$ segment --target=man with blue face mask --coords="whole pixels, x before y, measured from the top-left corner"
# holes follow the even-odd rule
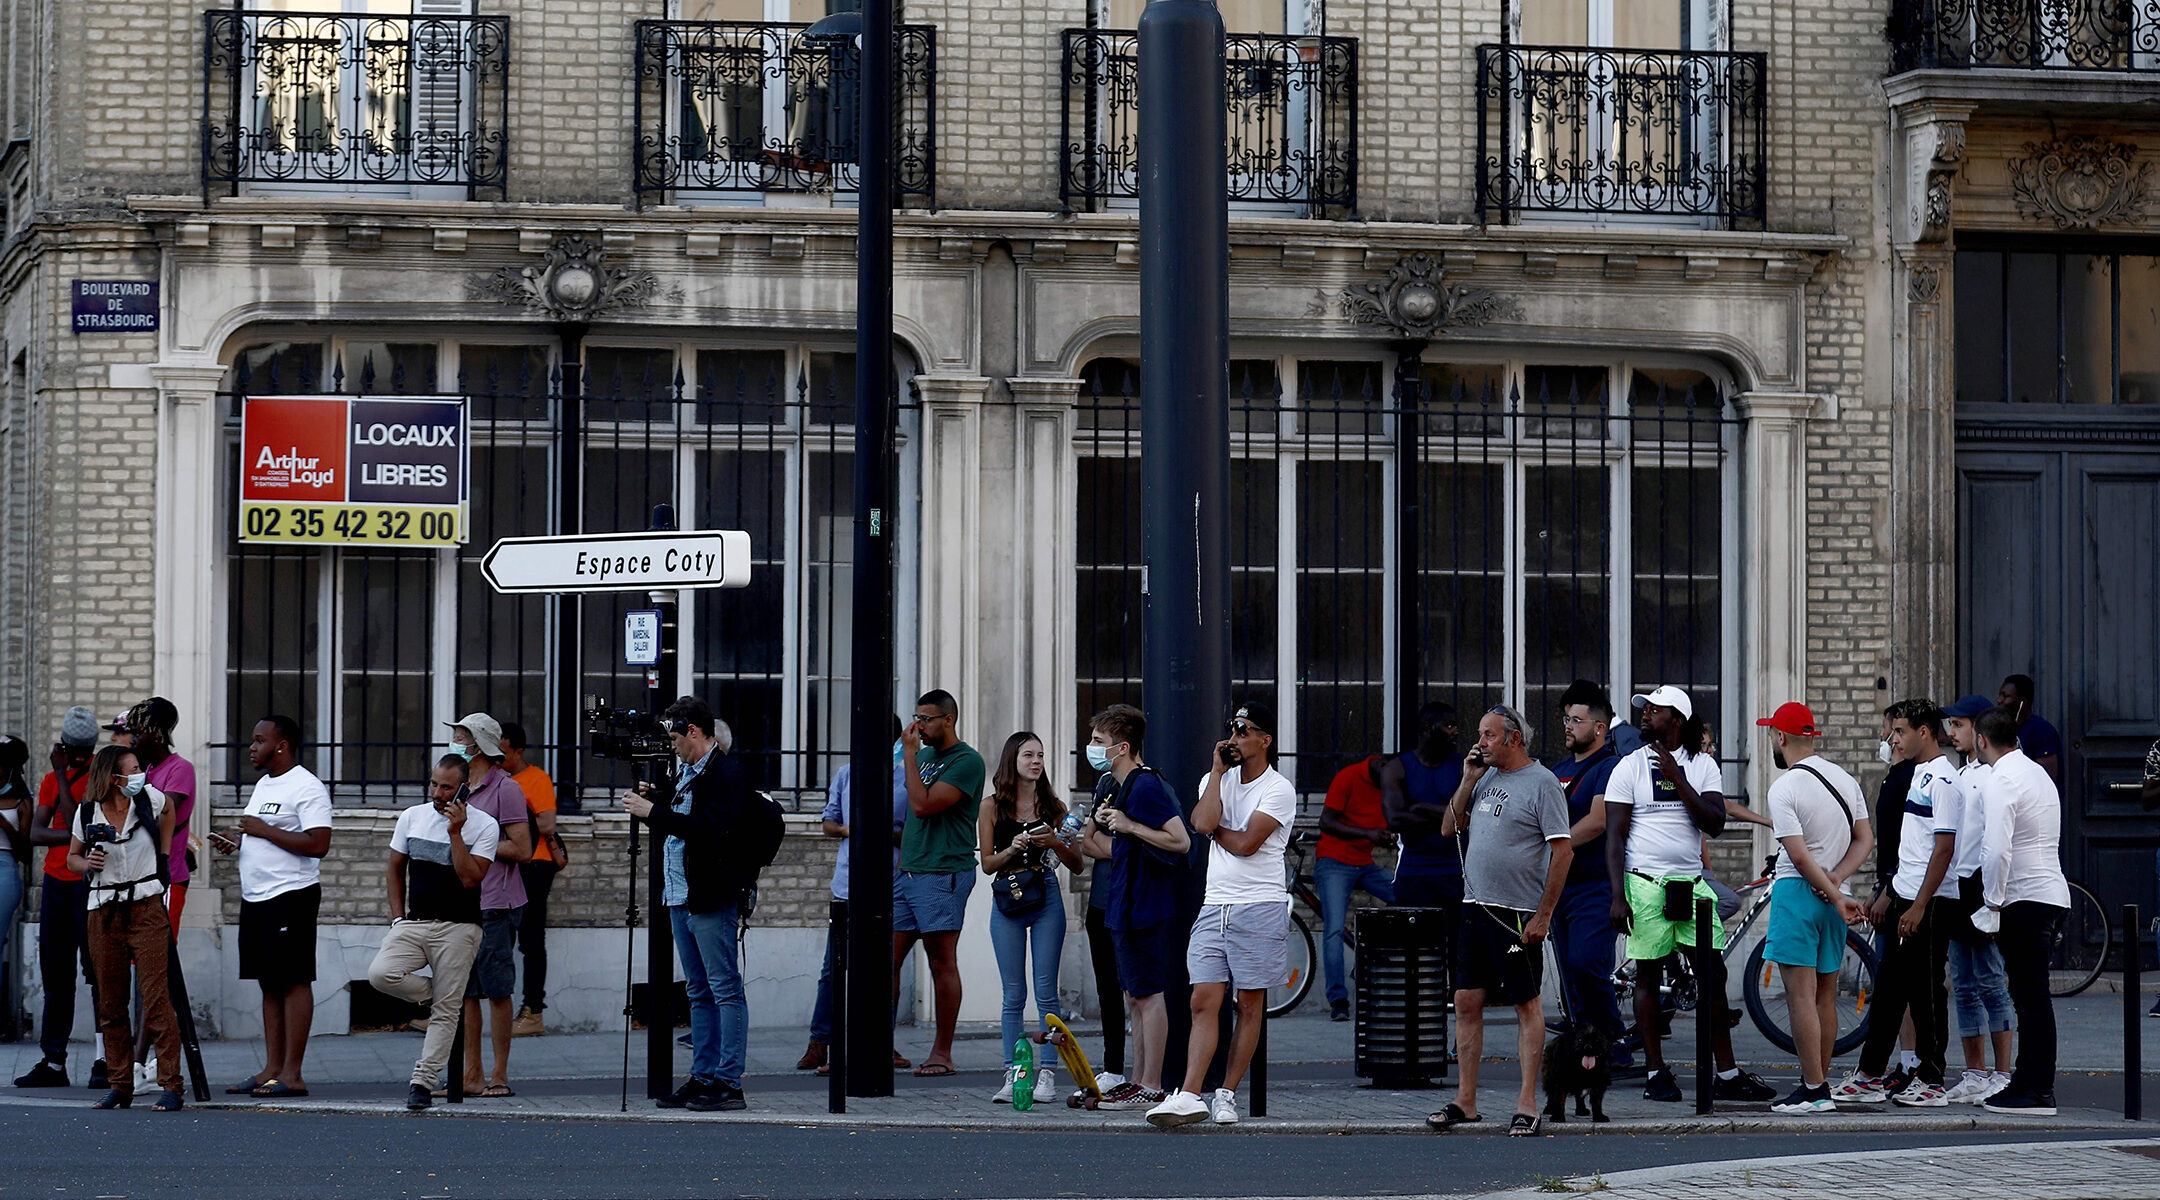
[[[451,739],[447,750],[469,762],[467,805],[492,817],[499,827],[499,844],[480,886],[482,941],[468,980],[464,1015],[466,1039],[465,1092],[477,1098],[504,1098],[515,1094],[508,1084],[507,1067],[513,1030],[514,955],[518,929],[527,895],[518,865],[531,859],[533,843],[530,814],[523,790],[501,766],[505,757],[500,723],[484,712],[475,712],[450,723]],[[482,1082],[480,1000],[488,1001],[494,1054],[494,1073]]]

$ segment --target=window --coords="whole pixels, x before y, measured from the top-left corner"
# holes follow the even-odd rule
[[[643,672],[621,665],[623,613],[650,605],[645,593],[599,593],[571,599],[497,594],[481,577],[481,561],[497,538],[555,533],[561,526],[563,408],[575,404],[580,434],[577,516],[585,530],[645,530],[655,505],[672,504],[680,527],[745,529],[752,536],[752,586],[685,593],[680,607],[681,675],[662,690],[704,695],[730,724],[755,784],[783,794],[822,788],[846,741],[848,560],[852,547],[852,355],[808,347],[609,342],[584,348],[585,398],[566,402],[554,342],[427,342],[343,336],[326,341],[265,339],[240,351],[228,384],[236,419],[243,395],[408,392],[465,395],[471,410],[471,540],[453,551],[254,546],[232,542],[227,562],[227,744],[236,752],[261,714],[284,711],[303,722],[312,764],[346,799],[390,801],[421,779],[447,715],[478,710],[525,725],[538,757],[560,782],[601,790],[628,781],[618,765],[563,751],[582,731],[555,727],[564,622],[571,622],[578,695],[604,695],[619,708],[647,707]],[[220,776],[237,779],[244,761],[234,752]]]
[[[2041,249],[1961,250],[1955,259],[1955,393],[1958,404],[2160,405],[2160,256],[2103,252],[2062,252]]]
[[[1366,754],[1400,748],[1401,688],[1469,710],[1504,701],[1525,706],[1540,755],[1560,753],[1556,699],[1579,676],[1606,684],[1618,700],[1659,681],[1685,685],[1715,722],[1729,693],[1725,611],[1733,513],[1725,467],[1736,433],[1717,381],[1679,364],[1423,363],[1415,378],[1415,407],[1404,407],[1389,364],[1376,360],[1250,358],[1231,363],[1233,691],[1275,703],[1284,769],[1308,797],[1322,793],[1334,772]],[[1108,357],[1086,364],[1079,404],[1078,707],[1084,717],[1115,701],[1140,701],[1139,371],[1132,361]],[[1398,421],[1416,419],[1416,561],[1406,564],[1399,534]],[[1418,679],[1394,677],[1402,638],[1416,639]],[[1415,612],[1398,610],[1402,571],[1416,571]]]

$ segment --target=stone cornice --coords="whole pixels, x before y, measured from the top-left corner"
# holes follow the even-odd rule
[[[2154,87],[2150,73],[2056,70],[1963,68],[1918,70],[1887,77],[1881,85],[1889,105],[1900,110],[1919,103],[1957,103],[1969,107],[2081,109],[2100,115],[2112,107],[2125,110],[2121,115],[2149,123],[2153,118]]]

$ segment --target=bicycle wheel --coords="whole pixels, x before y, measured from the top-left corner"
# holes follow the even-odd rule
[[[1833,1053],[1840,1055],[1851,1052],[1865,1040],[1869,1024],[1869,1008],[1875,989],[1877,959],[1871,944],[1858,933],[1848,931],[1837,985],[1840,1032]],[[1796,1048],[1791,1032],[1789,1011],[1781,971],[1765,958],[1766,941],[1757,943],[1749,957],[1743,995],[1748,1013],[1765,1038],[1782,1051],[1793,1052]]]
[[[1302,913],[1292,911],[1289,916],[1290,925],[1288,951],[1290,974],[1288,982],[1282,986],[1268,989],[1266,1014],[1270,1017],[1281,1016],[1293,1010],[1304,1000],[1311,989],[1314,975],[1319,966],[1318,944]]]
[[[2057,931],[2049,962],[2051,995],[2058,998],[2074,996],[2087,989],[2103,970],[2112,942],[2112,931],[2104,910],[2094,896],[2079,884],[2071,883],[2069,909]]]

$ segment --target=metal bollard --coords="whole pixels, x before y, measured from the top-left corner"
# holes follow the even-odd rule
[[[1714,997],[1710,994],[1711,966],[1716,952],[1713,942],[1715,903],[1712,899],[1698,898],[1696,902],[1694,962],[1697,992],[1696,1021],[1697,1036],[1696,1111],[1698,1115],[1707,1115],[1713,1111],[1714,1067],[1714,1022],[1725,1020],[1723,989],[1719,989]]]
[[[2139,1122],[2142,1118],[2142,1035],[2141,930],[2139,905],[2126,904],[2122,911],[2124,939],[2123,998],[2124,1041],[2124,1120]]]
[[[465,1099],[463,1080],[463,1066],[466,1044],[466,1023],[461,1005],[448,1063],[445,1069],[447,1073],[447,1101],[452,1104],[462,1104]]]

